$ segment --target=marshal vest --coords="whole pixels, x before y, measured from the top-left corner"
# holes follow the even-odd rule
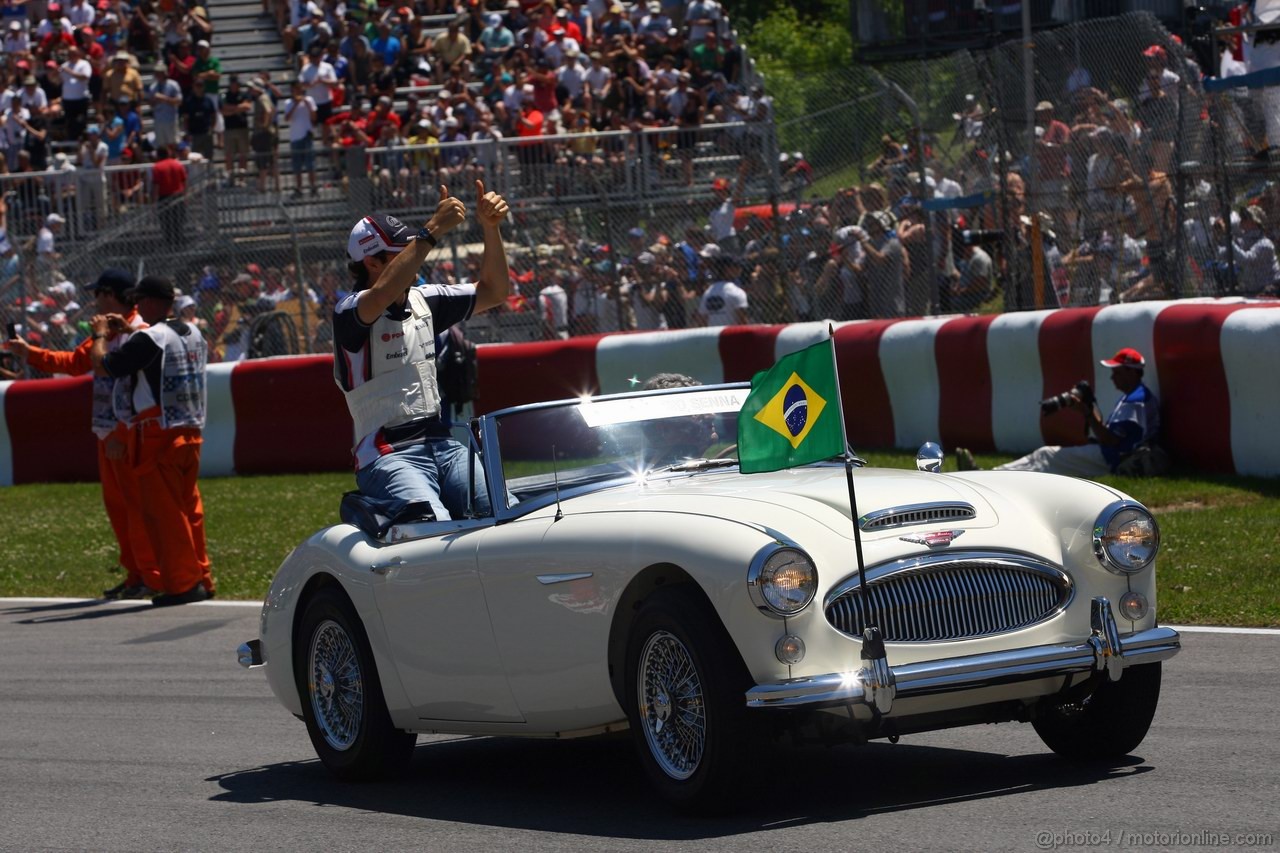
[[[206,383],[207,346],[202,335],[193,327],[183,336],[165,321],[133,333],[149,336],[162,352],[159,399],[155,399],[149,383],[140,374],[133,378],[132,412],[140,414],[156,408],[163,428],[190,428],[203,429],[206,417]]]
[[[131,414],[131,407],[128,401],[132,393],[133,377],[114,378],[94,375],[92,386],[91,429],[99,439],[103,439],[113,431],[119,421],[128,419],[118,417],[117,412]],[[115,352],[127,341],[131,333],[147,325],[136,312],[132,316],[130,324],[132,328],[130,334],[119,334],[107,344],[108,352]]]
[[[436,378],[434,329],[432,315],[425,296],[416,288],[409,288],[408,303],[409,316],[403,320],[391,319],[385,312],[370,326],[368,360],[371,377],[350,390],[343,391],[354,424],[355,446],[379,429],[437,416],[440,411],[440,398]]]

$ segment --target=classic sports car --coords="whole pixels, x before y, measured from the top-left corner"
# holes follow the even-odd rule
[[[1145,508],[1112,489],[1086,480],[1018,472],[941,473],[938,446],[925,444],[914,471],[853,467],[836,460],[765,474],[741,474],[732,440],[747,386],[724,385],[616,395],[523,406],[480,417],[469,430],[495,506],[493,517],[334,525],[315,534],[285,559],[264,602],[259,637],[239,647],[241,665],[264,668],[273,693],[305,724],[322,763],[344,780],[373,777],[404,767],[420,732],[576,737],[630,728],[648,776],[666,798],[689,809],[722,804],[742,777],[753,739],[794,727],[853,742],[986,722],[1029,721],[1050,749],[1071,759],[1108,759],[1133,751],[1147,733],[1158,700],[1161,662],[1180,650],[1179,634],[1156,624],[1154,561],[1159,543],[1156,522]],[[856,494],[859,538],[855,539],[850,494]]]

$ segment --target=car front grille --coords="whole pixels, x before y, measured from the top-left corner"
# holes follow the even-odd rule
[[[989,555],[977,559],[948,554],[920,558],[878,568],[868,574],[867,602],[854,575],[829,594],[825,610],[829,624],[847,635],[859,637],[867,624],[878,624],[887,642],[931,642],[991,636],[1024,628],[1050,618],[1068,604],[1072,594],[1071,578],[1056,568],[1021,556]]]

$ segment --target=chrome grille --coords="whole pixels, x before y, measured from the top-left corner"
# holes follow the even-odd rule
[[[878,624],[888,642],[930,642],[990,636],[1025,628],[1047,619],[1067,605],[1073,592],[1069,577],[1053,567],[1022,558],[955,559],[955,555],[937,555],[879,569],[875,578],[868,576],[867,591],[872,617],[855,575],[830,595],[825,610],[829,623],[844,634],[860,636],[870,617]]]
[[[890,508],[869,513],[858,520],[861,529],[870,531],[888,529],[905,526],[931,523],[970,520],[976,518],[976,511],[972,505],[962,502],[948,502],[911,505]]]

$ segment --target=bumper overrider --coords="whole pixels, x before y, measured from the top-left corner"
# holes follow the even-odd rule
[[[748,708],[816,708],[839,705],[865,705],[882,715],[890,713],[895,698],[923,697],[1081,673],[1095,673],[1105,681],[1118,681],[1126,667],[1166,660],[1180,651],[1180,635],[1168,627],[1157,627],[1120,638],[1109,599],[1098,596],[1091,601],[1091,636],[1081,644],[1053,644],[895,666],[888,665],[880,633],[872,627],[864,633],[861,668],[852,671],[757,685],[745,693]]]

